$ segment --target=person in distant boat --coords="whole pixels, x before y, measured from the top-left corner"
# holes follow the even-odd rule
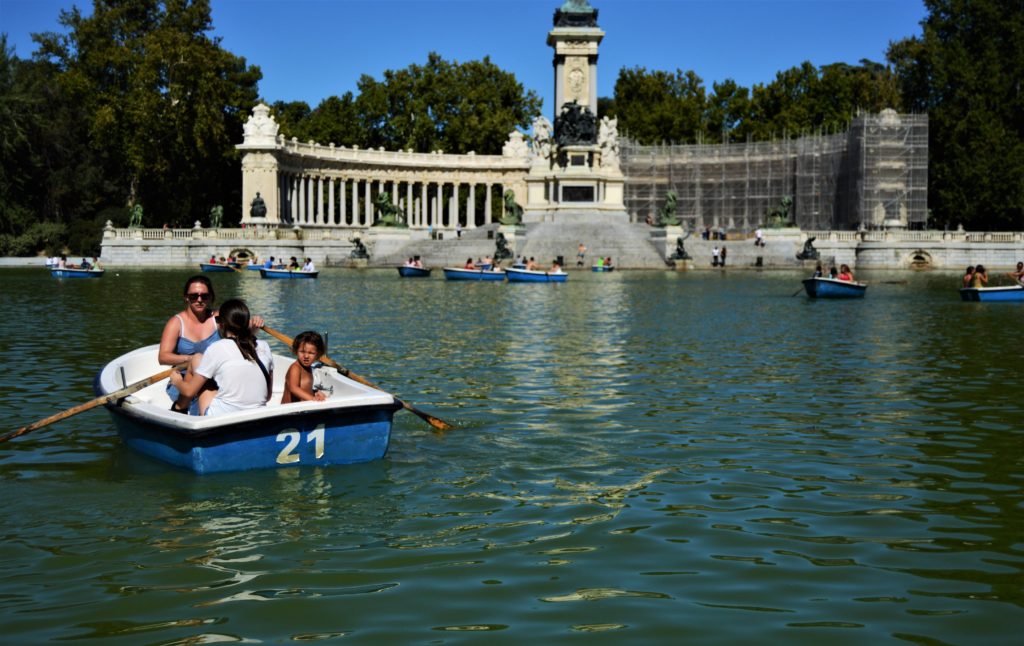
[[[829,278],[833,280],[838,280],[838,272],[835,266],[831,266],[829,272]]]
[[[409,257],[403,266],[408,267],[414,267],[416,266],[413,257]]]
[[[1015,271],[1009,273],[1006,275],[1014,280],[1017,284],[1024,285],[1024,262],[1017,262]]]
[[[606,257],[604,260],[604,267],[609,268],[613,267],[612,257]]]
[[[287,268],[292,271],[301,269],[296,257],[292,256],[294,257],[290,257],[290,262]]]
[[[252,329],[249,309],[243,301],[231,298],[222,305],[216,320],[218,334],[221,338],[208,346],[203,355],[193,355],[188,372],[183,377],[177,370],[171,374],[170,383],[179,390],[179,395],[172,405],[172,410],[183,413],[188,412],[192,398],[198,398],[198,414],[211,416],[265,406],[272,392],[273,376],[273,357],[268,343],[256,339]],[[207,387],[210,382],[216,382],[216,388]]]
[[[211,256],[209,260],[208,259],[208,263],[213,264],[217,264],[217,259],[215,254],[211,254]]]
[[[980,264],[976,266],[975,271],[972,277],[971,287],[978,288],[987,286],[988,280],[987,271],[984,266]]]
[[[838,280],[849,282],[854,282],[854,276],[851,270],[847,264],[841,264],[838,276]]]
[[[263,263],[262,267],[265,269],[272,269],[274,266],[275,256],[271,256]]]
[[[92,269],[92,265],[87,259],[83,257],[81,262],[80,264],[80,268],[86,270],[90,270]]]
[[[479,269],[474,264],[472,257],[468,258],[465,264],[464,265],[464,269]]]
[[[599,256],[596,261],[595,266],[599,268],[603,268],[604,266],[604,258]]]
[[[95,269],[102,269],[101,264],[98,258],[99,257],[94,256],[92,259],[92,267]]]
[[[532,271],[538,270],[538,266],[536,262],[534,257],[530,257],[526,264],[525,269]]]
[[[819,261],[816,265],[816,267],[815,271],[813,275],[813,278],[819,278],[823,277],[823,269],[822,265]]]
[[[962,278],[962,287],[966,288],[970,287],[975,271],[975,266],[968,266],[965,271],[965,273]]]
[[[552,261],[549,271],[549,273],[563,273],[562,268],[557,259]]]
[[[289,368],[286,374],[282,404],[306,401],[325,401],[328,397],[328,392],[318,387],[313,369],[325,352],[325,344],[321,335],[314,331],[305,331],[296,336],[292,344],[292,349],[297,359]]]
[[[60,269],[64,269],[68,267],[67,262],[67,256],[62,254],[59,259],[57,266]]]
[[[492,267],[493,267],[494,263],[493,258],[490,256],[485,256],[483,260],[484,264],[488,265]]]
[[[315,266],[311,258],[307,257],[306,258],[301,270],[304,272],[316,272]]]

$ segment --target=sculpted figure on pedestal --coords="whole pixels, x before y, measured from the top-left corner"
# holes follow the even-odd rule
[[[373,226],[407,227],[405,220],[405,215],[399,207],[392,203],[390,192],[381,192],[374,201],[379,217]]]
[[[265,203],[258,191],[255,197],[252,201],[250,208],[250,216],[254,218],[262,218],[266,216],[267,210]]]
[[[216,229],[221,227],[223,215],[223,207],[218,204],[211,208],[209,219],[210,221],[210,227]]]
[[[552,124],[545,116],[539,116],[534,120],[532,125],[533,131],[532,142],[534,154],[541,159],[546,160],[550,160],[552,153]]]
[[[601,160],[601,167],[618,167],[620,159],[619,156],[619,147],[617,129],[617,118],[610,118],[606,116],[601,119],[599,126],[598,143],[602,151]]]
[[[523,208],[516,202],[514,193],[510,190],[506,190],[504,194],[504,214],[501,220],[501,224],[506,225],[516,225],[521,222],[523,213]]]
[[[142,228],[143,208],[141,204],[136,203],[131,209],[130,214],[130,221],[129,226],[133,228]]]
[[[676,226],[680,223],[676,214],[677,200],[677,196],[673,191],[669,191],[666,195],[665,203],[659,213],[659,218],[657,226],[661,227],[670,226]]]

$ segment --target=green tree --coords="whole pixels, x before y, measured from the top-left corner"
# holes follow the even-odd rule
[[[619,127],[631,138],[641,143],[650,144],[665,141],[684,143],[694,141],[706,134],[704,119],[706,107],[706,97],[702,80],[694,72],[677,70],[674,74],[662,71],[649,71],[639,68],[621,69],[615,85],[614,105]]]
[[[108,189],[101,198],[107,205],[144,203],[150,221],[186,224],[206,213],[213,204],[228,204],[228,220],[237,219],[241,212],[237,173],[238,156],[232,145],[241,140],[243,122],[256,101],[259,70],[221,48],[218,40],[206,35],[212,29],[209,0],[94,0],[92,16],[85,18],[77,8],[62,12],[59,20],[69,33],[36,35],[38,60],[52,61],[60,71],[61,92],[77,105]]]
[[[533,91],[525,91],[513,74],[501,70],[486,57],[482,60],[461,63],[447,61],[431,52],[425,65],[413,64],[403,70],[386,70],[381,81],[365,74],[358,82],[358,94],[354,99],[349,92],[341,97],[329,97],[314,110],[303,115],[297,104],[275,104],[275,114],[281,116],[282,131],[303,141],[310,139],[323,143],[427,152],[438,150],[458,154],[474,151],[480,154],[498,154],[512,129],[527,128],[540,111],[541,101]]]
[[[897,73],[908,109],[929,113],[929,199],[935,226],[963,224],[966,228],[978,230],[1024,229],[1024,113],[1024,97],[1021,86],[1024,69],[1024,13],[1019,0],[925,0],[929,13],[923,24],[923,35],[892,44],[887,54]]]

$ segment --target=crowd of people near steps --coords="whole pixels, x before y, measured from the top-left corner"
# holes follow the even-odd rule
[[[201,416],[212,416],[266,406],[273,392],[274,361],[268,342],[256,339],[256,333],[264,324],[262,317],[253,314],[241,299],[230,299],[214,309],[215,293],[212,281],[202,274],[187,279],[183,291],[184,309],[167,320],[160,339],[158,360],[161,365],[180,366],[170,376],[166,389],[174,412]],[[331,392],[316,371],[325,352],[323,337],[314,331],[305,331],[296,336],[291,347],[296,359],[286,372],[281,403],[327,400]]]

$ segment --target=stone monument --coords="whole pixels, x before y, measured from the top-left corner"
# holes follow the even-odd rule
[[[527,202],[524,208],[523,222],[590,222],[599,219],[629,222],[624,203],[624,179],[619,163],[617,121],[609,118],[597,119],[597,71],[598,47],[605,34],[597,25],[598,11],[585,0],[568,0],[555,12],[553,29],[549,32],[547,42],[554,50],[555,108],[554,123],[542,116],[534,121],[531,142],[531,167],[526,179]]]
[[[260,224],[276,225],[281,223],[279,184],[278,177],[280,151],[284,148],[283,142],[278,139],[279,126],[270,114],[270,109],[265,103],[259,103],[252,110],[252,114],[243,127],[244,138],[242,144],[235,147],[243,153],[242,162],[242,203],[255,207],[257,199],[262,206],[263,216],[256,215],[251,208],[249,214],[243,213],[243,224],[254,224],[252,218],[257,217]]]

